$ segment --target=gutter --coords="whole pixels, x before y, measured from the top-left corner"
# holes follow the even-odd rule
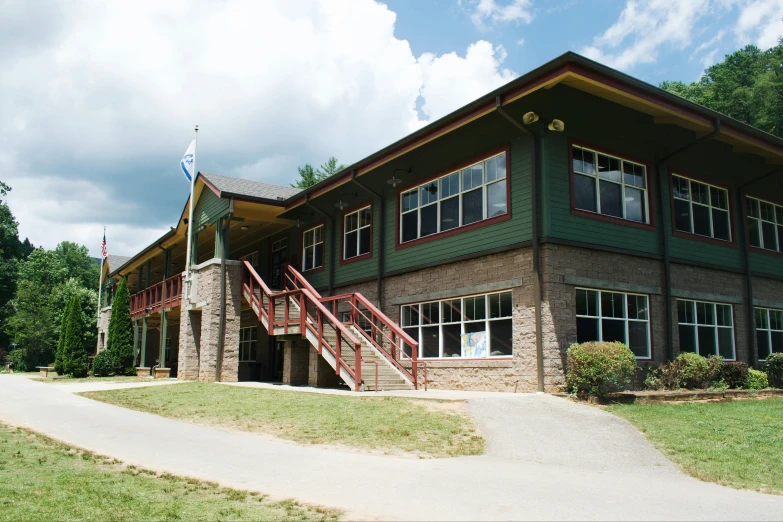
[[[366,192],[380,200],[379,209],[381,218],[378,225],[379,233],[378,255],[377,276],[377,289],[376,291],[378,306],[382,311],[383,307],[383,285],[385,229],[385,199],[382,194],[377,193],[356,179],[356,170],[351,170],[351,181]]]
[[[532,223],[533,273],[535,312],[535,336],[537,371],[537,391],[542,394],[545,390],[545,385],[542,322],[542,305],[540,259],[539,201],[538,180],[540,176],[540,169],[541,161],[537,157],[540,151],[538,136],[510,116],[503,108],[499,94],[496,98],[496,111],[531,139],[531,191],[533,196],[531,205]]]
[[[335,225],[334,218],[325,212],[310,203],[310,193],[305,194],[305,205],[329,221],[330,225],[329,229],[330,231],[329,245],[330,251],[329,260],[328,285],[328,292],[330,296],[333,295],[334,283],[334,277],[335,261],[334,257],[335,247]]]
[[[712,132],[687,144],[660,158],[656,159],[656,163],[659,185],[658,189],[659,195],[659,220],[661,224],[661,237],[663,253],[664,273],[664,295],[666,320],[667,354],[669,360],[674,360],[674,333],[672,297],[671,262],[669,243],[669,229],[673,224],[666,220],[663,201],[663,196],[666,192],[668,176],[663,164],[668,160],[700,143],[713,139],[720,134],[721,124],[720,119],[716,118]]]

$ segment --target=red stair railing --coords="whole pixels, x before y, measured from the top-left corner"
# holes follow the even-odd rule
[[[163,310],[175,307],[181,304],[182,296],[182,274],[179,273],[161,282],[155,284],[130,296],[130,312],[133,319]]]

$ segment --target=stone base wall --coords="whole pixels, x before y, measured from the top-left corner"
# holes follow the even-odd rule
[[[289,385],[295,386],[308,384],[308,372],[310,364],[310,353],[311,347],[308,341],[302,340],[286,342],[284,350],[283,377],[283,383]]]
[[[198,311],[189,310],[182,308],[180,320],[178,355],[178,365],[177,378],[184,380],[198,380],[199,376],[200,358],[201,322],[202,312]]]
[[[336,387],[343,381],[337,376],[335,371],[324,358],[320,355],[314,347],[310,346],[309,354],[308,373],[308,385],[314,387]]]

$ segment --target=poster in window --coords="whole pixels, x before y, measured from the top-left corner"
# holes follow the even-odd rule
[[[463,357],[472,358],[482,358],[487,356],[488,349],[486,332],[474,332],[474,333],[461,334],[461,340]]]

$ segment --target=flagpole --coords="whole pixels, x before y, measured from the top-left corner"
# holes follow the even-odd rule
[[[187,232],[186,267],[186,274],[184,287],[185,297],[190,304],[191,259],[193,223],[194,201],[194,191],[195,179],[198,172],[196,167],[197,145],[198,125],[195,125],[194,136],[193,165],[193,170],[191,175],[188,224]]]
[[[100,326],[100,316],[102,300],[102,284],[104,263],[106,258],[103,254],[103,248],[101,254],[101,263],[100,268],[99,287],[98,297],[97,316],[97,322]],[[104,225],[104,239],[105,241],[106,228]]]

